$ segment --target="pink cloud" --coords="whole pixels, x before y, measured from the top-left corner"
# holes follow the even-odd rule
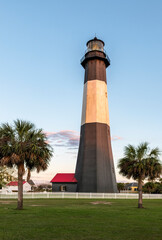
[[[47,137],[53,134],[55,134],[55,132],[48,132],[44,131],[44,133]]]
[[[119,136],[112,136],[111,139],[113,141],[122,140],[123,138]]]
[[[45,132],[46,136],[47,136],[48,140],[51,144],[52,145],[54,146],[65,147],[72,149],[74,149],[78,148],[79,144],[79,137],[80,139],[78,132],[71,130],[62,130],[58,132]]]

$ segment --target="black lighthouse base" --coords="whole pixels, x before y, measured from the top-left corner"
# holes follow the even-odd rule
[[[77,187],[77,192],[91,192],[114,193],[118,192],[117,189],[115,174],[113,159],[111,147],[110,131],[110,127],[106,124],[102,123],[87,123],[83,125],[82,124],[81,129],[80,143],[77,162],[75,176],[78,182]]]

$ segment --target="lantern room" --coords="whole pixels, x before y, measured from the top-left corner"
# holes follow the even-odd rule
[[[96,38],[96,37],[93,39],[88,41],[87,44],[87,52],[91,51],[95,51],[96,50],[104,52],[104,42],[101,40]]]

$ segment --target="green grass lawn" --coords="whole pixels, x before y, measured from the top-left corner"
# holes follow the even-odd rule
[[[162,240],[162,200],[144,200],[144,209],[137,209],[137,200],[110,200],[112,199],[105,200],[83,199],[85,200],[77,199],[42,199],[24,200],[24,210],[20,211],[16,210],[16,200],[4,200],[0,199],[0,240],[46,240],[50,239],[55,240],[125,240]],[[109,202],[109,204],[91,204],[97,201]]]

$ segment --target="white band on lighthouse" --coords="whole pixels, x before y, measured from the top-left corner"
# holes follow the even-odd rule
[[[93,122],[108,124],[106,125],[110,125],[109,120],[108,104],[107,93],[107,84],[103,81],[99,80],[95,79],[97,80],[91,80],[86,82],[84,85],[83,99],[82,116],[81,125],[85,124],[86,123],[95,123]]]

